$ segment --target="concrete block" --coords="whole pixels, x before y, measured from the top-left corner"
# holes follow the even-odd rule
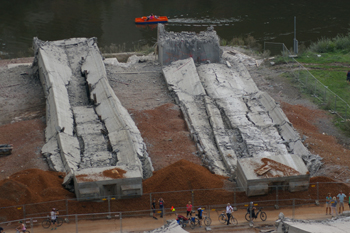
[[[289,182],[289,191],[291,192],[304,191],[308,190],[309,185],[309,181],[297,181],[293,182]]]
[[[191,57],[197,62],[202,62],[201,63],[209,61],[212,62],[219,62],[222,52],[219,45],[219,39],[216,33],[212,28],[208,28],[206,32],[202,32],[196,35],[192,33],[190,36],[185,32],[180,33],[168,32],[164,29],[164,25],[158,23],[158,35],[157,37],[159,62],[163,65],[167,65],[174,61],[185,59]]]

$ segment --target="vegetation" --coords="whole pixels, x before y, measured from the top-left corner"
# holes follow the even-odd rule
[[[298,62],[302,64],[308,71],[298,68],[297,63],[293,63],[292,59],[288,57],[288,54],[284,54],[276,59],[276,64],[284,62],[289,64],[292,70],[293,76],[298,78],[303,84],[301,85],[304,92],[318,97],[320,106],[326,110],[335,110],[343,116],[349,118],[350,114],[350,109],[346,104],[328,90],[330,90],[346,102],[349,103],[350,97],[350,85],[346,80],[346,74],[350,69],[349,65],[350,57],[350,33],[346,36],[340,35],[332,39],[323,38],[312,44],[295,58]],[[335,118],[335,125],[339,126],[346,134],[350,136],[350,119],[344,122],[339,118]],[[317,81],[309,74],[311,73],[317,80]]]

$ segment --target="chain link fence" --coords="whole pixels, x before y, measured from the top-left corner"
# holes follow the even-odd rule
[[[111,212],[76,214],[60,214],[58,217],[62,219],[63,223],[61,226],[55,226],[50,223],[48,216],[44,217],[29,217],[11,221],[1,222],[0,227],[4,228],[6,232],[14,232],[14,229],[19,225],[18,221],[23,221],[30,232],[35,233],[47,232],[48,230],[57,228],[61,232],[88,232],[92,233],[103,232],[141,232],[158,228],[167,223],[167,220],[176,219],[176,214],[186,215],[186,207],[175,207],[174,211],[170,208],[164,208],[164,218],[159,218],[160,210],[156,210],[157,221],[152,218],[153,213],[151,209],[135,211]],[[304,199],[298,198],[278,199],[259,201],[254,201],[254,206],[258,208],[263,207],[262,211],[266,212],[268,221],[275,221],[278,217],[279,212],[283,212],[286,217],[294,219],[300,216],[304,219],[323,219],[325,214],[324,201],[306,197]],[[208,205],[201,206],[204,211],[204,215],[212,219],[211,227],[217,227],[224,226],[218,219],[219,215],[225,211],[226,203],[222,204]],[[250,205],[249,202],[236,203],[236,201],[233,214],[238,220],[239,224],[249,223],[246,219],[247,209]],[[324,188],[323,186],[318,186],[318,190]],[[283,208],[283,210],[275,210]],[[262,222],[258,218],[257,221]],[[48,222],[49,224],[43,224]]]
[[[344,122],[349,119],[350,113],[350,105],[344,100],[324,85],[314,76],[301,64],[294,59],[295,55],[290,52],[283,43],[264,42],[264,50],[269,50],[271,53],[271,55],[280,55],[289,70],[288,75],[293,78],[293,80],[297,85],[301,92],[306,93],[310,95],[315,98],[316,102],[320,105],[326,110],[328,110],[333,114],[337,114]]]
[[[165,207],[169,208],[172,206],[178,209],[184,208],[190,200],[193,206],[211,206],[220,205],[224,203],[231,203],[232,207],[241,208],[242,203],[248,203],[251,201],[258,202],[262,202],[267,206],[272,206],[276,207],[292,205],[292,199],[301,200],[299,204],[313,204],[317,202],[323,202],[329,192],[334,196],[341,190],[346,194],[350,194],[350,189],[348,184],[333,182],[318,182],[316,183],[310,183],[308,191],[294,192],[288,192],[288,186],[279,185],[269,186],[269,194],[262,196],[247,197],[243,189],[239,188],[221,189],[199,189],[176,191],[147,193],[140,196],[129,199],[121,199],[117,196],[108,196],[96,201],[78,201],[75,199],[69,199],[46,202],[4,207],[0,208],[0,222],[5,222],[15,219],[47,218],[51,209],[55,208],[59,210],[61,216],[68,216],[83,215],[87,213],[108,213],[108,214],[121,212],[123,213],[132,210],[140,210],[142,215],[142,210],[151,210],[152,200],[155,199],[157,204],[159,198],[163,198],[165,202]]]

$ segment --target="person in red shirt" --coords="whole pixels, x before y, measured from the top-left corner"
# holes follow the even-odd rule
[[[189,215],[192,216],[192,205],[190,201],[189,201],[187,205],[186,204],[187,212],[187,216],[186,214],[187,218]]]

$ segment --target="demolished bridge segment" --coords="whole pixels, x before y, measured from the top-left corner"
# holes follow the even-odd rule
[[[38,72],[45,92],[47,103],[47,127],[45,132],[46,142],[42,150],[53,170],[66,172],[65,184],[69,184],[73,179],[75,192],[78,199],[98,199],[104,196],[115,196],[120,197],[142,195],[142,179],[152,176],[153,168],[141,135],[127,111],[122,105],[109,85],[104,65],[96,43],[96,39],[76,38],[65,40],[49,42],[44,42],[34,37],[35,58],[34,65]]]

